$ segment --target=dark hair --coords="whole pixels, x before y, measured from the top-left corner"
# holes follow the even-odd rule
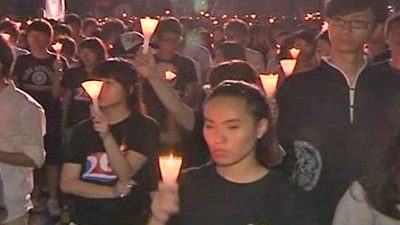
[[[83,23],[83,29],[84,29],[88,27],[93,26],[98,27],[99,25],[99,24],[95,18],[86,18]]]
[[[127,61],[121,58],[112,58],[102,62],[98,65],[94,71],[97,77],[102,78],[109,78],[113,79],[122,85],[124,89],[128,94],[127,101],[128,106],[133,113],[137,113],[139,114],[143,112],[141,108],[141,104],[139,95],[138,76],[136,71],[132,65]]]
[[[229,41],[225,41],[220,43],[215,47],[215,51],[220,49],[226,61],[233,60],[241,60],[245,61],[246,60],[245,49],[242,45],[236,42]]]
[[[80,46],[79,44],[79,49],[85,49],[83,48],[89,49],[95,52],[97,56],[98,61],[101,61],[106,59],[107,57],[107,51],[105,46],[103,42],[98,38],[92,37],[93,38],[88,38],[81,42]]]
[[[71,56],[75,56],[77,48],[76,43],[71,37],[69,37],[65,36],[67,37],[62,37],[57,40],[62,44],[62,47],[61,52],[63,52]]]
[[[385,29],[384,34],[385,32],[385,37],[387,38],[391,29],[392,29],[392,26],[397,23],[400,23],[400,12],[398,12],[394,14],[386,21],[385,25]]]
[[[81,18],[78,14],[72,13],[70,14],[68,14],[65,18],[65,23],[72,26],[82,27],[82,22]]]
[[[117,33],[118,35],[123,33],[126,32],[127,29],[125,25],[122,20],[115,18],[111,18],[113,19],[110,19],[103,25],[102,30],[102,36],[105,40],[106,39],[110,38],[111,34],[113,34]]]
[[[43,19],[35,19],[26,29],[26,35],[28,36],[31,31],[34,31],[41,32],[47,35],[50,39],[51,40],[53,36],[53,29],[49,22]]]
[[[386,0],[327,0],[325,3],[325,15],[329,18],[346,15],[348,14],[360,12],[369,9],[371,9],[374,15],[376,22],[381,23],[385,22],[387,18],[388,14],[388,5]]]
[[[19,31],[17,26],[15,22],[14,21],[6,20],[2,20],[0,23],[0,32],[6,33],[10,35],[13,40],[16,41],[18,38]]]
[[[238,80],[245,81],[249,83],[256,84],[259,82],[258,77],[256,73],[249,64],[243,61],[239,60],[234,60],[230,61],[224,62],[211,69],[208,75],[209,82],[211,87],[214,87],[218,85],[222,82],[226,80]]]
[[[237,97],[245,100],[248,108],[256,121],[257,122],[265,118],[268,122],[268,130],[262,137],[258,139],[256,146],[256,156],[259,163],[268,168],[275,166],[281,162],[282,155],[278,148],[278,143],[276,133],[276,124],[273,117],[273,108],[263,92],[256,85],[247,83],[243,81],[237,81],[229,80],[221,83],[214,89],[205,102],[206,103],[212,99],[222,96]]]
[[[231,32],[237,35],[243,36],[247,36],[249,33],[249,28],[247,24],[242,20],[238,19],[230,19],[224,26],[225,32]]]
[[[372,167],[368,176],[361,180],[362,185],[366,192],[368,202],[376,210],[392,218],[400,219],[400,213],[397,206],[400,202],[400,135],[395,140],[393,145],[387,149],[380,152],[383,153],[381,157],[375,157],[378,158],[376,166]]]
[[[182,36],[183,29],[182,25],[177,18],[173,17],[166,17],[161,19],[156,29],[155,33],[158,38],[159,38],[165,33],[171,33],[175,34],[179,36]]]
[[[11,47],[4,38],[0,36],[0,62],[2,65],[1,71],[0,71],[2,76],[5,78],[8,78],[12,72],[13,64],[14,66],[15,56],[13,50]]]
[[[71,36],[72,32],[72,30],[70,26],[71,25],[63,24],[56,24],[54,27],[54,32],[57,33],[61,34],[62,35]]]

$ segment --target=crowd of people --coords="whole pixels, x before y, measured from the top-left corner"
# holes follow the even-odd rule
[[[390,12],[383,0],[326,0],[323,25],[298,21],[282,21],[254,24],[238,18],[226,18],[224,24],[200,21],[190,18],[161,17],[151,40],[149,52],[143,51],[144,37],[139,23],[128,23],[115,17],[101,22],[96,18],[68,14],[63,22],[40,18],[21,24],[6,17],[0,23],[0,225],[27,225],[34,214],[45,213],[56,223],[83,225],[185,224],[232,225],[400,225],[400,121],[398,115],[400,111],[400,12]],[[159,174],[158,156],[171,153],[182,155],[183,167],[177,182],[163,182]],[[81,85],[88,80],[103,81],[97,108]],[[265,93],[259,74],[279,74],[276,91],[271,95]],[[286,59],[296,59],[296,65],[289,75],[280,62]],[[299,56],[292,54],[293,48],[299,50]],[[56,42],[63,46],[59,51],[55,46]]]

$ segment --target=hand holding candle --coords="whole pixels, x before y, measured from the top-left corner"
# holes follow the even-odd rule
[[[154,32],[158,24],[158,20],[154,19],[146,18],[141,18],[140,21],[144,38],[144,46],[143,53],[146,54],[148,53],[149,49],[150,39]]]
[[[259,76],[261,80],[263,87],[267,96],[267,97],[272,98],[276,90],[279,76],[278,74],[267,74],[269,75],[264,74],[260,74]]]
[[[297,60],[295,59],[283,59],[285,60],[280,60],[280,64],[286,76],[288,76],[292,74],[294,70],[297,63]]]
[[[182,163],[182,158],[177,156],[175,156],[172,154],[168,155],[170,156],[160,156],[159,159],[159,165],[161,173],[162,179],[164,182],[169,183],[176,183],[178,176],[179,176],[180,170]]]
[[[64,45],[58,42],[54,44],[53,43],[52,47],[55,51],[57,55],[57,60],[61,59],[60,58],[60,53],[63,46]]]
[[[101,92],[102,87],[103,85],[103,81],[97,81],[93,80],[91,81],[86,81],[81,84],[81,85],[88,94],[92,100],[93,102],[94,109],[99,111],[100,110],[98,102],[98,98]]]

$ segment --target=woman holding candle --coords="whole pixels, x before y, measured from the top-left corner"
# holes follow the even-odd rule
[[[274,149],[275,141],[274,122],[272,118],[271,109],[263,93],[255,86],[239,81],[226,81],[216,87],[205,103],[203,112],[205,119],[203,133],[212,157],[212,162],[204,166],[188,170],[182,174],[178,185],[164,182],[160,183],[158,191],[153,194],[152,215],[148,223],[152,225],[170,224],[244,225],[242,224],[306,225],[317,224],[309,203],[302,192],[291,184],[282,174],[269,166],[276,158]]]
[[[89,109],[90,99],[81,87],[81,83],[91,78],[94,74],[94,69],[99,63],[107,58],[107,51],[102,41],[97,38],[90,38],[83,41],[79,46],[79,51],[78,53],[80,65],[69,69],[65,71],[65,75],[62,80],[61,84],[65,91],[62,99],[63,103],[63,125],[64,131],[70,130],[70,129],[81,121],[90,117],[90,113]]]
[[[206,145],[202,133],[202,129],[204,121],[201,111],[195,111],[185,104],[179,97],[170,85],[156,73],[154,56],[148,55],[143,55],[140,51],[133,62],[139,74],[147,80],[162,103],[173,116],[176,120],[188,133],[184,138],[184,142],[188,144],[188,148],[183,148],[184,168],[194,166],[198,166],[203,164],[209,160],[209,154],[206,150]],[[214,87],[225,80],[242,80],[251,83],[258,83],[259,80],[257,75],[250,65],[243,61],[238,60],[234,60],[217,65],[208,73],[210,87]]]
[[[70,141],[69,150],[63,166],[61,182],[61,188],[64,192],[75,195],[72,218],[74,223],[87,225],[114,224],[122,225],[140,223],[143,211],[149,201],[148,196],[150,181],[151,164],[154,160],[153,155],[159,146],[159,129],[157,124],[150,118],[141,113],[136,72],[128,62],[116,59],[110,59],[98,65],[95,72],[104,82],[99,99],[100,110],[91,110],[92,118],[84,121],[75,126]]]

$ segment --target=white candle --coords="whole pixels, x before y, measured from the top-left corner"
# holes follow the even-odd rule
[[[56,51],[57,55],[57,60],[61,59],[60,58],[60,53],[63,46],[61,43],[57,42],[57,43],[52,45],[52,48]]]
[[[149,47],[150,39],[154,32],[158,24],[158,20],[154,19],[146,18],[141,18],[140,21],[144,38],[144,48],[143,50],[144,54],[147,54],[149,50]]]
[[[283,59],[285,60],[280,60],[280,63],[284,72],[286,76],[288,76],[292,74],[295,68],[297,61],[298,60],[292,59]]]
[[[289,50],[291,55],[293,58],[293,59],[297,59],[300,53],[300,49],[294,48],[292,48]]]
[[[172,154],[168,155],[170,156],[160,156],[159,159],[159,165],[161,173],[162,179],[164,182],[169,183],[174,183],[177,181],[182,163],[182,157],[175,156]]]
[[[81,84],[81,85],[90,97],[92,100],[94,109],[99,111],[100,110],[98,102],[98,98],[101,92],[103,85],[103,81],[97,81],[93,80],[91,81],[86,81]]]
[[[267,97],[272,98],[276,90],[279,76],[278,74],[260,74],[259,76],[261,80],[264,90],[267,96]]]
[[[168,81],[170,81],[176,78],[177,75],[173,72],[167,70],[165,73],[165,79]]]
[[[4,40],[8,42],[10,40],[11,36],[10,34],[4,33],[0,33],[0,34]]]

